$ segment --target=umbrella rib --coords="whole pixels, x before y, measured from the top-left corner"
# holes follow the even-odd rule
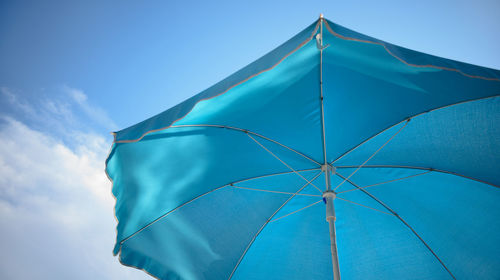
[[[397,135],[406,127],[410,120],[409,118],[402,127],[395,133],[382,145],[367,159],[355,170],[346,178],[338,185],[333,189],[335,190],[337,189],[342,185],[358,171],[372,158],[384,147]]]
[[[297,194],[310,184],[309,180],[306,184],[305,184],[298,190],[287,199],[274,213],[270,216],[253,237],[247,246],[236,264],[231,273],[228,279],[229,280],[231,279],[239,265],[249,249],[256,239],[257,237],[264,228],[281,209]],[[323,172],[320,172],[314,176],[311,181],[313,181]]]
[[[120,241],[120,245],[121,245],[128,240],[141,232],[154,224],[167,216],[173,212],[179,209],[204,196],[223,188],[230,186],[231,185],[228,184],[221,186],[204,193],[193,198],[183,203],[171,210],[162,215],[146,225],[132,234]]]
[[[308,208],[317,204],[318,203],[322,202],[324,200],[321,200],[317,201],[304,207],[292,212],[277,218],[270,221],[268,222],[273,222],[281,219],[291,215],[299,212]]]
[[[376,211],[383,213],[388,215],[395,216],[394,214],[384,211],[371,207],[355,202],[347,199],[343,198],[337,196],[336,198],[337,198],[344,201],[360,206]]]
[[[402,120],[390,126],[375,134],[364,140],[331,162],[330,164],[332,164],[336,162],[361,146],[370,140],[381,134],[386,131],[406,121],[437,110],[444,109],[449,107],[466,103],[471,102],[482,100],[484,99],[500,97],[500,93],[499,95],[496,95],[484,97],[473,99],[462,101],[455,103],[446,105],[432,109],[413,115]]]
[[[247,133],[248,136],[260,146],[269,153],[277,159],[291,170],[296,174],[299,176],[314,187],[321,193],[323,193],[320,188],[319,188],[311,182],[308,180],[302,175],[296,171],[289,165],[268,149],[262,144],[249,134]]]
[[[197,127],[218,128],[223,128],[241,132],[253,135],[274,143],[283,147],[295,153],[316,164],[320,166],[322,165],[317,161],[306,155],[290,147],[270,138],[249,130],[236,127],[223,125],[207,124],[192,124],[190,125],[174,125],[170,126],[171,128],[192,127]]]
[[[394,165],[365,165],[361,167],[364,168],[399,168],[414,169],[432,171],[448,174],[457,176],[489,185],[498,188],[500,188],[500,186],[475,178],[458,173],[451,171],[442,170],[433,168],[425,167],[414,166]],[[348,166],[338,166],[335,168],[355,168],[360,166],[354,165],[350,165]]]
[[[294,171],[282,171],[284,172],[280,172],[267,174],[256,176],[232,182],[234,184],[235,184],[247,181],[261,178],[274,176],[288,174],[294,173]],[[307,168],[309,169],[304,169],[296,170],[296,172],[302,172],[309,171],[320,170],[320,168]]]
[[[424,172],[403,177],[394,179],[392,180],[381,182],[365,186],[361,187],[361,189],[365,189],[367,188],[381,185],[398,181],[414,177],[426,174],[432,171],[429,170]],[[359,188],[355,188],[353,189],[347,190],[345,191],[337,192],[337,194],[340,194],[349,192],[359,190]]]
[[[247,181],[261,178],[274,176],[293,173],[295,173],[291,171],[287,171],[285,172],[281,172],[262,175],[252,177],[244,179],[239,180],[232,183],[221,186],[204,193],[197,196],[169,211],[154,220],[141,228],[132,234],[120,241],[120,244],[122,244],[126,241],[139,233],[152,225],[165,217],[173,212],[186,205],[206,195],[217,190],[230,186],[233,184],[239,183]],[[311,171],[315,170],[319,170],[319,168],[314,168],[310,169],[305,169],[297,170],[297,172]],[[311,180],[315,180],[320,173]]]
[[[336,175],[343,179],[347,181],[353,186],[357,188],[370,197],[380,204],[390,212],[402,222],[405,226],[409,228],[412,232],[426,247],[439,262],[443,267],[450,275],[453,279],[457,279],[454,276],[444,263],[431,248],[415,230],[398,214],[388,206],[379,199],[375,197],[375,196],[359,186],[347,178],[343,176],[340,174],[336,173]]]
[[[293,195],[294,193],[278,191],[261,189],[244,187],[233,185],[235,184],[230,185],[234,188],[239,189],[255,191],[266,192],[271,193],[282,194]],[[321,195],[303,194],[296,194],[294,195],[304,196],[321,197]]]

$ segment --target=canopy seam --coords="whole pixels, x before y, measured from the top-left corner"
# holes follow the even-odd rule
[[[319,64],[320,70],[320,104],[321,116],[322,136],[323,152],[324,160],[323,164],[327,164],[328,163],[327,159],[326,142],[325,123],[324,112],[324,102],[323,81],[323,51],[326,47],[323,46],[323,23],[324,21],[322,17],[321,17],[319,21],[320,27],[320,38],[319,47],[318,45],[320,52],[320,66]]]
[[[327,29],[331,34],[338,38],[350,41],[354,41],[364,43],[372,44],[381,46],[385,49],[387,53],[406,65],[413,67],[422,68],[432,68],[436,69],[449,71],[458,73],[462,75],[470,78],[481,79],[491,81],[500,81],[500,79],[475,75],[468,74],[458,69],[447,67],[432,65],[431,64],[425,65],[413,64],[406,61],[393,53],[387,48],[386,43],[369,41],[370,40],[365,40],[344,36],[333,31],[329,25],[327,21],[325,21]]]

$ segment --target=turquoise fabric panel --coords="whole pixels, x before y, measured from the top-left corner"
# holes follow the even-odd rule
[[[432,65],[440,67],[451,68],[456,69],[470,75],[481,76],[488,78],[493,78],[500,79],[500,73],[498,70],[479,66],[452,60],[420,52],[395,45],[357,32],[325,19],[333,32],[345,38],[376,43],[382,45],[393,55],[411,64],[418,65]],[[330,32],[326,28],[324,33]]]
[[[332,270],[328,222],[325,219],[325,210],[320,191],[310,185],[296,195],[282,208],[275,215],[258,236],[246,254],[235,273],[232,279],[332,279]],[[324,176],[321,175],[311,182],[322,190],[326,189]],[[301,189],[296,186],[304,186],[304,180],[299,180],[293,184],[295,191]],[[319,171],[313,171],[316,176]]]
[[[289,56],[273,69],[263,73],[219,96],[198,103],[186,117],[176,122],[177,125],[192,124],[222,124],[246,129],[263,135],[300,151],[318,161],[323,161],[321,126],[319,72],[320,57],[314,41],[311,41]]]
[[[196,200],[173,212],[167,217],[147,228],[124,243],[120,255],[121,262],[126,265],[143,268],[161,279],[184,279],[188,280],[207,279],[228,279],[231,273],[248,245],[261,227],[267,220],[286,200],[288,196],[225,187]]]
[[[202,92],[175,106],[153,117],[135,125],[117,132],[116,137],[116,141],[137,139],[149,131],[162,128],[167,127],[177,120],[185,116],[199,101],[211,98],[220,94],[237,84],[254,75],[270,68],[276,64],[284,57],[310,38],[317,25],[316,21],[292,38],[283,44],[254,62],[243,68],[225,79]]]
[[[278,220],[270,222],[259,235],[245,256],[232,279],[333,279],[328,224],[325,218],[325,209],[322,201],[297,213],[284,217],[283,216],[319,201],[322,198],[301,196],[296,196],[275,216]]]
[[[369,161],[366,165],[397,165],[430,168],[453,172],[500,186],[499,168],[500,162],[500,129],[498,122],[500,118],[500,97],[494,97],[452,106],[427,113],[414,118],[403,128],[404,124],[397,125],[376,137],[339,160],[335,165],[358,165],[363,162],[398,131],[402,129],[388,144]]]
[[[500,192],[498,188],[454,175],[432,171],[421,175],[376,186],[366,188],[366,190],[387,205],[402,217],[427,243],[458,279],[499,279],[500,256],[500,221],[498,217],[500,213]],[[372,184],[392,180],[393,176],[387,176],[395,171],[391,168],[363,168],[351,178],[353,182],[362,187]],[[344,244],[340,220],[344,218],[357,220],[351,216],[343,214],[339,200],[338,218],[339,246],[346,246],[346,251],[354,248]],[[339,195],[339,197],[349,194],[352,200],[363,203],[361,199],[372,199],[358,190]],[[380,241],[393,255],[398,244]],[[415,170],[401,169],[397,171],[403,177],[415,175]],[[340,169],[339,173],[346,176],[355,169]],[[359,216],[359,222],[365,225],[373,218],[365,219]],[[444,279],[446,275],[440,278],[436,274],[427,279]],[[385,262],[380,266],[393,270]],[[347,255],[339,258],[344,259],[353,255],[350,251]],[[428,262],[418,262],[414,260],[415,264],[424,265]],[[410,232],[401,222],[400,227]],[[406,254],[401,254],[397,257],[405,258]],[[439,263],[431,258],[430,262]],[[404,280],[408,277],[396,277]],[[376,215],[375,211],[367,209]],[[392,277],[380,277],[387,279]],[[353,197],[356,193],[358,198]]]
[[[335,199],[337,217],[336,228],[340,270],[342,279],[451,279],[449,275],[434,257],[413,233],[400,222],[396,217],[341,200]],[[363,204],[370,204],[372,199],[361,193],[356,193],[356,198],[351,197],[352,201]]]
[[[330,45],[323,51],[323,63],[326,137],[328,145],[328,158],[330,162],[336,159],[346,151],[379,132],[407,118],[433,109],[452,104],[496,95],[500,94],[500,81],[469,77],[455,71],[438,69],[433,67],[416,67],[404,63],[392,55],[381,45],[344,39],[325,32],[325,43]],[[446,66],[457,66],[465,72],[471,69],[468,65],[446,59],[436,59],[434,64],[434,57],[428,55],[425,65],[439,65],[447,62]],[[483,74],[488,78],[498,78],[500,72],[493,70],[486,70],[478,74]],[[403,55],[400,59],[407,59]]]
[[[196,197],[221,186],[244,179],[274,173],[291,171],[285,165],[262,148],[243,132],[220,128],[172,128],[168,130],[154,133],[135,143],[116,143],[107,165],[107,171],[113,181],[113,193],[117,200],[115,208],[118,222],[115,255],[119,250],[119,242],[149,223],[180,205]],[[254,136],[271,151],[297,169],[316,168],[316,164],[276,144]]]
[[[294,193],[300,188],[297,188],[307,183],[305,180],[295,173],[290,171],[289,173],[254,179],[233,184],[238,187],[255,189],[260,190],[264,190],[281,192]],[[318,169],[307,171],[302,171],[298,172],[307,179],[311,179],[320,173],[319,167]],[[317,180],[313,181],[313,183],[320,188],[324,185],[318,184]],[[312,187],[314,190],[314,195],[322,194],[317,190]]]

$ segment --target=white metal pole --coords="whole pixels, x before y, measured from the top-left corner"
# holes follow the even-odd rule
[[[334,201],[336,197],[336,193],[331,189],[331,181],[330,177],[332,172],[335,172],[335,169],[328,165],[323,165],[322,170],[325,174],[327,189],[323,194],[323,198],[325,199],[326,203],[326,219],[329,224],[330,241],[331,249],[332,260],[333,272],[333,276],[334,280],[340,280],[340,272],[339,268],[337,248],[336,241],[336,236],[335,223],[336,219],[334,205]]]
[[[326,202],[326,219],[329,224],[329,228],[331,248],[333,275],[334,280],[340,280],[340,272],[339,268],[336,242],[335,219],[336,221],[334,206],[334,201],[336,194],[331,187],[331,176],[332,172],[335,173],[335,169],[330,166],[327,161],[324,116],[324,106],[323,101],[324,97],[323,92],[323,51],[327,46],[323,46],[323,29],[324,19],[322,14],[320,14],[319,22],[320,26],[320,32],[316,36],[316,40],[317,46],[320,51],[320,88],[321,110],[321,116],[322,134],[323,146],[324,162],[321,168],[325,175],[327,190],[322,194]]]

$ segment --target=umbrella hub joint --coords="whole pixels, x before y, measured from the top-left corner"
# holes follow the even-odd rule
[[[332,190],[331,185],[331,175],[336,173],[336,168],[328,164],[323,164],[321,167],[321,171],[324,172],[326,183],[326,191],[330,191]]]
[[[328,164],[325,164],[321,165],[321,171],[324,172],[328,172],[326,171],[333,173],[331,174],[335,174],[336,172],[336,168]]]
[[[329,190],[324,192],[323,192],[322,196],[325,200],[329,198],[333,199],[332,200],[336,198],[336,192],[332,191],[334,190]]]

